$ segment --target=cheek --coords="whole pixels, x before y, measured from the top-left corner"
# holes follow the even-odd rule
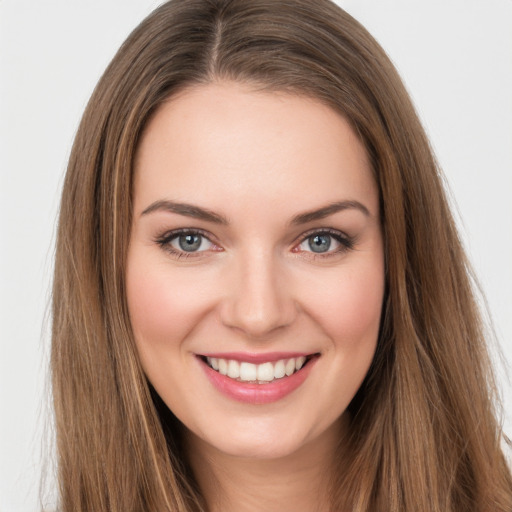
[[[336,275],[329,279],[323,288],[316,287],[311,295],[311,313],[329,337],[337,344],[342,344],[347,349],[353,348],[357,350],[370,347],[374,348],[377,340],[384,292],[384,270],[380,260],[374,264],[354,269],[341,275]]]
[[[384,270],[378,265],[363,272],[354,272],[332,283],[326,296],[328,300],[319,300],[316,305],[316,320],[330,340],[330,345],[325,353],[326,358],[332,362],[325,370],[323,377],[326,383],[330,381],[332,388],[339,390],[328,399],[332,404],[332,410],[340,413],[345,410],[361,385],[371,365],[377,345],[384,292]]]
[[[372,276],[368,274],[360,279],[348,280],[341,291],[338,300],[338,317],[341,322],[341,326],[348,335],[352,333],[357,336],[358,333],[363,334],[367,332],[376,334],[379,325],[384,291],[384,286],[383,277],[378,275]]]
[[[159,346],[163,348],[178,343],[185,338],[198,322],[201,316],[207,308],[208,296],[203,292],[199,293],[195,282],[186,279],[178,273],[173,273],[160,262],[146,262],[135,254],[130,260],[127,271],[127,294],[129,311],[133,329],[138,345],[150,344],[155,347]]]

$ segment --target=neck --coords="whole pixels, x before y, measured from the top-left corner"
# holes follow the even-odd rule
[[[286,510],[297,512],[325,511],[330,509],[330,485],[333,475],[333,470],[342,427],[341,421],[334,424],[318,438],[294,452],[280,458],[251,459],[235,456],[221,452],[189,432],[187,437],[188,451],[192,468],[207,504],[209,512],[276,512]]]

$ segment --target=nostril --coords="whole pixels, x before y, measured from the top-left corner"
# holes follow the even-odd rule
[[[296,311],[293,304],[289,304],[278,303],[277,301],[269,302],[250,301],[246,298],[237,301],[233,300],[231,304],[227,304],[221,314],[221,321],[225,325],[243,332],[247,337],[254,338],[264,338],[275,333],[275,331],[284,329],[293,323],[296,317]]]

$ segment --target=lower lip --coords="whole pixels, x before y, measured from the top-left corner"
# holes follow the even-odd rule
[[[208,378],[216,389],[228,397],[237,401],[252,404],[266,404],[278,401],[295,391],[306,379],[311,371],[318,357],[312,357],[304,367],[290,376],[278,379],[266,384],[257,384],[238,381],[221,374],[209,366],[200,358],[200,362]]]

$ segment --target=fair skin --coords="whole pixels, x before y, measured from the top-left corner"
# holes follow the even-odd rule
[[[127,293],[131,322],[144,371],[158,393],[186,428],[190,462],[211,510],[227,512],[327,510],[327,484],[335,447],[350,421],[345,411],[367,373],[375,352],[384,290],[384,261],[377,189],[364,148],[348,124],[339,114],[315,100],[292,94],[257,91],[248,85],[224,82],[192,87],[172,98],[158,110],[143,133],[135,164],[133,225],[127,264]]]

